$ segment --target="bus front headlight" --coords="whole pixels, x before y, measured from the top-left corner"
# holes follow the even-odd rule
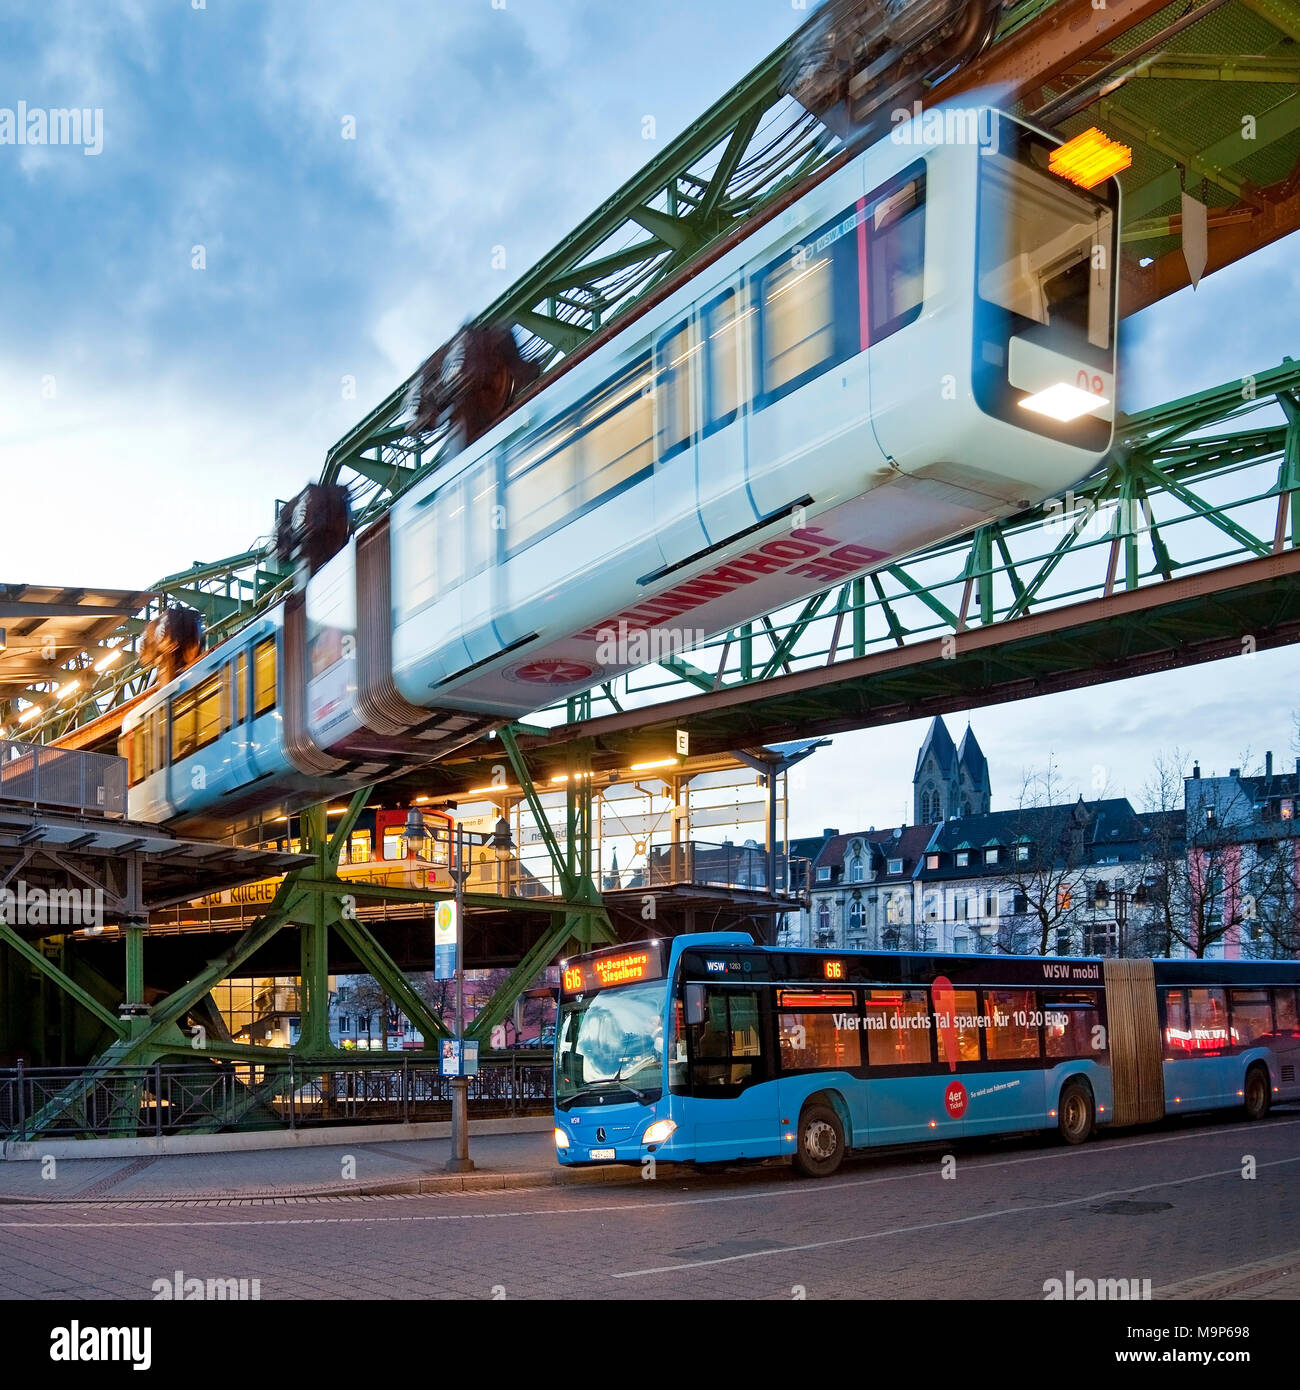
[[[557,1149],[567,1149],[570,1145],[569,1137],[566,1131],[562,1128],[557,1126],[554,1130],[554,1141]]]
[[[644,1132],[642,1142],[648,1144],[656,1144],[664,1142],[670,1137],[677,1127],[674,1121],[670,1119],[664,1119],[653,1122]]]

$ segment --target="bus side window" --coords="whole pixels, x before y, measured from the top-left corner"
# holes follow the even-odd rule
[[[1279,1033],[1290,1034],[1294,1037],[1300,1034],[1300,1017],[1297,1010],[1297,990],[1290,988],[1278,988],[1273,991],[1273,999],[1275,1014],[1276,1029]]]
[[[1268,991],[1261,989],[1235,989],[1230,992],[1232,1043],[1237,1046],[1248,1046],[1261,1039],[1267,1038],[1273,1034],[1272,1010]]]
[[[276,703],[276,650],[274,637],[268,637],[257,644],[254,650],[254,688],[253,711],[256,717],[274,708]]]
[[[1038,1059],[1040,1055],[1037,1000],[1034,989],[1017,990],[988,990],[984,991],[985,1038],[987,1059],[991,1061],[998,1060]]]
[[[980,1061],[980,1030],[978,1024],[979,1013],[977,999],[977,991],[973,989],[957,989],[952,992],[952,1016],[942,1015],[936,1011],[936,1035],[938,1043],[938,1059],[941,1064],[948,1063],[947,1046],[947,1032],[955,1028],[957,1060],[964,1063],[972,1063]]]
[[[868,299],[872,343],[887,337],[915,319],[919,313],[923,297],[925,185],[923,176],[919,176],[876,199],[870,211],[869,290]]]
[[[1221,1051],[1228,1045],[1229,1037],[1225,991],[1221,988],[1192,989],[1188,989],[1188,1019],[1190,1028],[1192,1049],[1201,1054]]]
[[[708,990],[704,997],[702,1022],[690,1026],[694,1088],[737,1086],[761,1075],[761,1043],[759,1003],[757,992],[750,990]]]
[[[685,320],[672,328],[659,340],[655,355],[656,382],[657,454],[661,461],[669,459],[682,451],[690,444],[693,432],[692,370],[699,352],[698,334],[693,320]]]
[[[1100,1060],[1106,1055],[1106,1049],[1098,1045],[1103,1035],[1098,1031],[1101,1020],[1098,994],[1094,991],[1069,991],[1057,993],[1044,992],[1040,995],[1045,1022],[1046,1055],[1050,1059],[1081,1057],[1094,1057]]]
[[[1181,988],[1162,991],[1164,1022],[1164,1054],[1167,1059],[1175,1059],[1186,1055],[1191,1049],[1191,1037],[1187,1018],[1185,993]]]

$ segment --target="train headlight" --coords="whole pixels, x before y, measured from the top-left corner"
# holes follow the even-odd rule
[[[1062,422],[1069,422],[1109,404],[1108,399],[1063,382],[1059,382],[1019,401],[1019,406],[1043,414]]]
[[[677,1127],[674,1121],[670,1119],[664,1119],[653,1122],[645,1131],[642,1138],[642,1142],[648,1144],[656,1144],[664,1142],[670,1137]]]
[[[562,1128],[557,1126],[554,1130],[554,1139],[557,1150],[562,1149],[567,1149],[570,1145],[570,1140],[566,1131]]]

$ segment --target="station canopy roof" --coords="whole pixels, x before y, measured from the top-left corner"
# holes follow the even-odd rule
[[[77,655],[98,646],[144,608],[153,595],[145,591],[0,583],[0,698],[12,700],[20,697],[36,685],[68,678],[67,663]]]

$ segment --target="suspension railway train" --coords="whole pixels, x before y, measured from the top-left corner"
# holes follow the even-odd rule
[[[1086,191],[1051,171],[1052,139],[987,108],[926,112],[723,239],[702,268],[648,298],[538,384],[500,420],[343,546],[300,590],[137,704],[123,726],[131,817],[219,834],[254,815],[309,803],[443,755],[497,725],[641,664],[636,634],[711,635],[1060,492],[1098,464],[1113,432],[1119,186],[1113,177]]]

